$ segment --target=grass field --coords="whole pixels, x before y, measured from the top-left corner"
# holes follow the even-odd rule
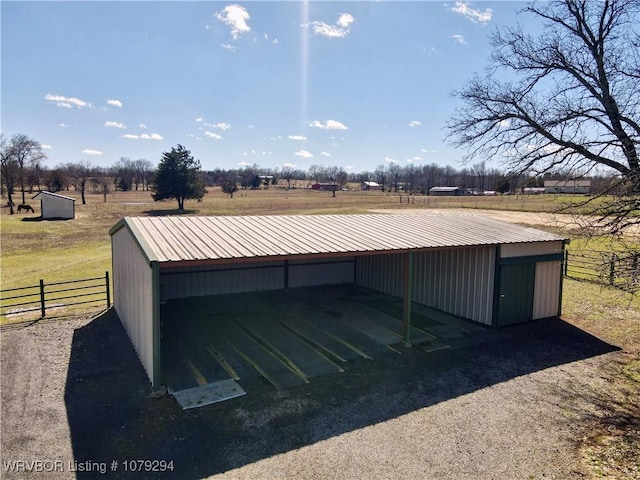
[[[6,207],[1,209],[0,222],[0,290],[38,284],[40,279],[53,282],[100,276],[111,269],[109,229],[124,216],[177,214],[177,201],[153,202],[150,192],[137,191],[109,193],[106,203],[100,194],[87,194],[87,205],[81,205],[79,193],[72,191],[62,193],[76,199],[76,219],[64,221],[33,221],[38,215],[9,215]],[[231,199],[218,189],[209,192],[201,202],[189,201],[185,203],[185,214],[212,215],[233,215],[363,213],[380,209],[469,208],[496,209],[513,211],[552,212],[561,209],[571,202],[582,201],[584,197],[539,195],[533,196],[473,197],[432,197],[399,195],[380,192],[339,191],[334,198],[330,192],[295,189],[287,190],[278,188],[267,190],[240,190]],[[604,239],[591,239],[591,245],[597,244],[607,249]],[[586,248],[580,240],[571,244],[570,249]],[[38,214],[39,205],[34,205]]]

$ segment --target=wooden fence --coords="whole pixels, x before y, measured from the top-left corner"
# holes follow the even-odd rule
[[[568,277],[613,286],[627,291],[634,292],[640,289],[640,252],[621,253],[600,251],[565,251],[564,274]]]
[[[5,320],[16,319],[22,319],[26,316],[39,315],[40,319],[47,316],[47,310],[64,308],[79,305],[104,303],[108,309],[111,305],[109,272],[105,272],[105,276],[60,282],[45,283],[41,278],[38,285],[0,290],[0,314]]]

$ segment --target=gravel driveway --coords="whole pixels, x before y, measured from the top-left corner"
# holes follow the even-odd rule
[[[504,329],[481,344],[427,353],[410,348],[400,354],[355,362],[345,372],[317,378],[311,384],[280,391],[258,379],[243,386],[248,394],[238,399],[183,412],[171,397],[149,398],[149,383],[116,315],[109,311],[93,320],[81,319],[39,323],[26,328],[3,328],[1,348],[2,478],[200,478],[210,476],[229,478],[403,478],[474,479],[585,478],[589,475],[577,452],[592,420],[611,414],[617,407],[611,382],[629,355],[560,320],[546,320]],[[8,461],[50,461],[57,471],[34,473],[8,472]],[[173,470],[162,473],[132,472],[132,460],[173,461]]]

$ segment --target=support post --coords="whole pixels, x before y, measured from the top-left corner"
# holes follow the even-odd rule
[[[107,309],[109,309],[111,305],[110,292],[110,288],[109,273],[108,271],[105,272],[106,294]]]
[[[44,280],[40,279],[39,283],[40,289],[40,294],[41,312],[41,316],[43,319],[46,315],[45,298],[44,284]]]
[[[405,254],[404,263],[403,296],[404,300],[403,311],[403,340],[406,346],[410,345],[411,337],[410,339],[411,325],[411,311],[413,291],[413,274],[414,252]]]

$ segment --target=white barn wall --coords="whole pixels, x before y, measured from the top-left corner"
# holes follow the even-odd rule
[[[160,301],[192,297],[223,294],[273,290],[285,288],[285,261],[257,262],[196,267],[166,268],[162,269],[160,275]],[[289,288],[330,284],[350,283],[354,282],[354,257],[331,259],[290,261],[288,268],[288,284]]]
[[[142,254],[138,245],[127,228],[122,228],[112,235],[112,252],[114,296],[114,307],[137,353],[150,380],[154,379],[153,362],[154,355],[153,322],[153,270]]]
[[[162,269],[160,275],[160,301],[175,299],[211,295],[280,289],[284,287],[284,261],[277,262],[257,262],[229,265],[215,265],[204,267],[188,267],[176,269]]]
[[[439,310],[488,325],[492,323],[494,281],[495,271],[495,248],[489,247],[465,248],[420,253],[415,255],[414,282],[414,301]]]
[[[491,325],[493,306],[493,287],[495,271],[495,247],[482,247],[480,248],[465,248],[415,253],[414,258],[414,285],[413,300],[418,303],[485,324]],[[400,254],[359,257],[355,283],[366,287],[399,297],[403,296],[403,276],[404,256]]]
[[[74,201],[50,195],[41,195],[41,200],[42,218],[47,219],[61,218],[64,219],[70,219],[74,218]]]
[[[536,264],[534,297],[533,320],[538,319],[557,316],[559,311],[559,307],[562,270],[561,261],[553,261],[551,262],[540,262]]]
[[[315,262],[307,260],[305,261],[290,261],[289,266],[289,288],[334,284],[349,283],[354,283],[354,257],[341,257],[334,259],[323,259]]]
[[[501,245],[500,254],[500,258],[506,258],[526,256],[542,255],[562,253],[563,249],[563,241],[558,241],[556,242],[535,242],[527,243],[505,244]]]
[[[403,296],[403,273],[404,263],[403,256],[399,254],[383,255],[365,256],[357,258],[356,279],[356,283],[365,287],[373,289],[391,295],[401,297]]]

